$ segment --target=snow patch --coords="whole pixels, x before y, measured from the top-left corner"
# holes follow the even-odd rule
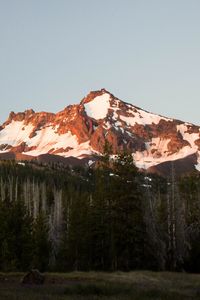
[[[88,163],[89,168],[92,164],[94,164],[95,161],[91,160],[89,160]]]
[[[84,156],[91,155],[95,153],[99,153],[97,151],[93,150],[91,146],[90,147],[90,142],[88,141],[84,143],[82,143],[77,145],[76,148],[70,150],[66,152],[58,153],[55,154],[65,157],[69,157],[72,156],[78,158],[83,158]]]
[[[32,138],[27,140],[26,143],[29,147],[37,147],[37,149],[30,151],[29,151],[24,154],[27,154],[35,156],[43,154],[50,152],[50,150],[54,149],[54,151],[58,149],[63,148],[64,149],[68,147],[73,148],[78,146],[78,141],[76,136],[74,135],[69,131],[67,133],[60,135],[54,131],[56,130],[51,127],[46,127],[36,132],[38,133]]]
[[[148,169],[148,168],[167,161],[171,161],[183,158],[195,153],[196,153],[196,149],[189,146],[186,146],[182,148],[177,152],[169,155],[169,152],[167,146],[170,140],[171,139],[167,139],[153,138],[151,142],[146,143],[146,148],[143,152],[137,151],[133,154],[134,160],[138,168]],[[150,151],[154,149],[156,149],[155,153]],[[161,156],[156,157],[157,152]]]
[[[22,162],[17,162],[18,165],[26,166],[26,164]]]
[[[85,104],[84,103],[85,110],[88,116],[95,119],[104,119],[106,116],[110,107],[110,95],[107,93],[103,94],[103,95],[95,97],[92,101]]]
[[[200,153],[198,151],[198,155],[197,164],[196,163],[195,167],[199,172],[200,170]]]
[[[189,133],[187,132],[188,128],[185,124],[180,124],[182,125],[177,125],[177,132],[178,130],[181,134],[184,140],[188,141],[191,146],[192,147],[197,150],[198,150],[198,146],[195,143],[196,140],[199,139],[199,133]]]
[[[136,110],[133,106],[133,108],[128,110],[127,113],[128,113],[133,116],[126,116],[120,115],[120,119],[125,122],[128,126],[133,126],[136,124],[142,125],[151,124],[158,124],[160,121],[161,120],[169,121],[170,119],[153,114],[146,112],[142,110]]]
[[[32,131],[34,127],[31,124],[27,125],[24,124],[24,121],[16,121],[12,120],[12,122],[6,126],[3,130],[0,131],[0,144],[7,144],[12,146],[16,146],[22,143],[22,142],[26,142],[29,138],[29,136]]]

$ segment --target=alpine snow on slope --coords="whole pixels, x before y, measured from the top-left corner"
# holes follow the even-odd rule
[[[200,127],[192,124],[151,113],[119,99],[103,88],[102,90],[90,92],[78,105],[70,105],[58,113],[36,112],[30,109],[20,113],[11,112],[7,121],[0,126],[0,157],[13,153],[22,157],[35,158],[42,155],[50,155],[64,158],[74,157],[79,159],[92,157],[103,152],[104,146],[106,139],[112,146],[113,154],[125,151],[131,152],[137,167],[154,171],[156,167],[163,166],[172,161],[187,165],[187,169],[191,170],[195,168],[200,170]]]

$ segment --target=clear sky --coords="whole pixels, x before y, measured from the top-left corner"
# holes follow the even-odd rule
[[[1,123],[6,119],[10,111],[23,111],[28,108],[32,108],[37,111],[48,111],[57,112],[69,104],[77,103],[91,90],[105,88],[124,101],[129,102],[149,111],[195,123],[200,125],[199,111],[200,89],[200,0],[194,0],[0,0],[0,101],[1,105],[0,118]]]

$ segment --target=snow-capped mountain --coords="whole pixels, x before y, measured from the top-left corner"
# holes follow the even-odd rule
[[[127,103],[120,100],[104,89],[91,92],[77,105],[71,105],[56,114],[52,113],[42,112],[37,113],[32,110],[27,110],[21,113],[17,113],[11,112],[7,121],[0,126],[0,152],[1,156],[10,153],[14,153],[23,158],[31,158],[46,154],[62,157],[75,157],[80,159],[84,157],[89,157],[103,152],[104,145],[106,139],[112,146],[113,153],[125,150],[131,151],[136,164],[140,168],[153,170],[156,166],[160,166],[170,161],[180,162],[200,168],[200,127],[192,124],[154,114]]]

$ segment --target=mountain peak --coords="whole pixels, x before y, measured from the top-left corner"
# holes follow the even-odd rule
[[[79,104],[68,106],[62,111],[55,114],[44,112],[40,112],[36,113],[32,110],[28,110],[18,113],[11,112],[9,118],[0,128],[0,156],[9,152],[20,153],[35,157],[42,154],[59,155],[65,157],[75,156],[79,158],[103,152],[103,147],[106,139],[112,146],[113,154],[123,151],[128,151],[132,154],[136,164],[139,168],[146,169],[167,162],[189,157],[195,155],[195,167],[200,169],[200,127],[154,114],[146,111],[133,105],[120,100],[104,88],[96,91],[91,91]]]
[[[111,93],[104,88],[100,89],[102,90],[98,90],[89,92],[89,94],[81,100],[80,104],[85,104],[92,101],[97,97],[102,96],[102,95],[107,94],[113,97],[114,97]],[[97,99],[99,100],[102,98]]]
[[[81,105],[83,105],[86,113],[87,115],[88,116],[96,120],[103,119],[107,116],[109,108],[111,107],[111,100],[114,96],[106,90],[104,89],[102,89],[98,91],[93,91],[91,92],[81,101]]]

